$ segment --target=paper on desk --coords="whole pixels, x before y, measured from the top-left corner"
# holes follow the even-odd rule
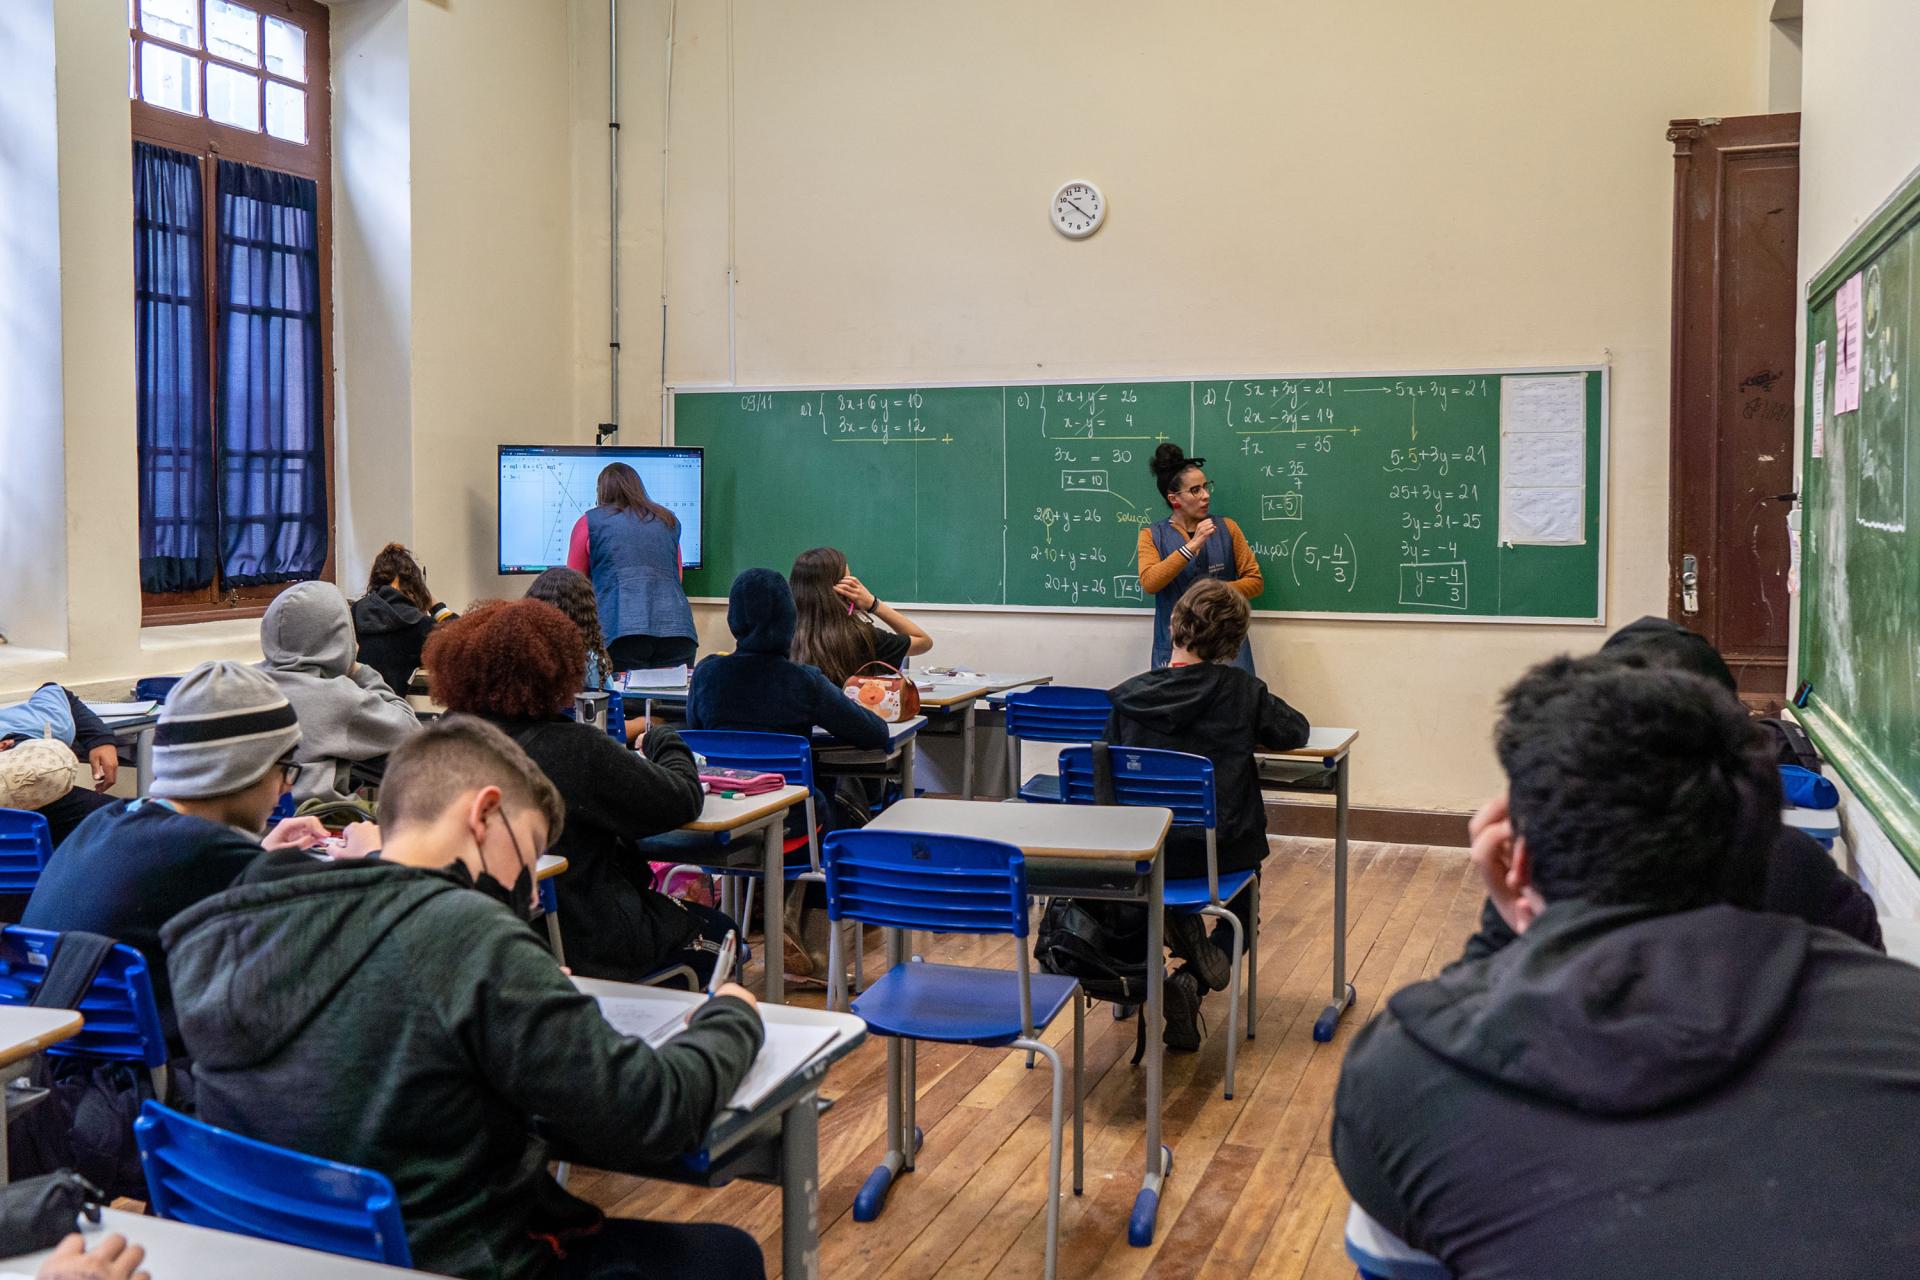
[[[1837,340],[1836,363],[1836,383],[1832,410],[1836,415],[1859,410],[1864,337],[1862,309],[1862,276],[1856,272],[1839,290],[1835,297]]]
[[[676,688],[686,685],[689,679],[689,669],[684,663],[675,667],[631,670],[623,674],[622,688],[628,691],[650,689],[665,689]]]
[[[10,1271],[0,1272],[0,1280],[34,1280],[34,1277],[21,1273]]]
[[[160,704],[157,700],[151,700],[128,702],[112,702],[85,700],[84,704],[97,716],[104,720],[120,718],[136,718],[153,714]],[[4,1280],[4,1276],[0,1276],[0,1280]]]
[[[764,1023],[764,1043],[747,1074],[727,1103],[729,1109],[748,1110],[757,1105],[828,1045],[836,1033],[832,1027],[779,1023]],[[598,997],[598,1001],[609,1024],[626,1035],[639,1037],[658,1050],[684,1027],[688,1006],[675,1002],[640,998]]]

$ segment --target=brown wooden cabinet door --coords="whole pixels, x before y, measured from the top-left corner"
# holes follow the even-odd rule
[[[1703,633],[1722,651],[1748,700],[1776,705],[1784,694],[1789,629],[1787,495],[1793,486],[1798,197],[1799,113],[1673,122],[1666,136],[1675,146],[1671,417],[1670,618]]]

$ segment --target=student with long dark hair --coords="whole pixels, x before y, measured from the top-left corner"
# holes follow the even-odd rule
[[[845,555],[835,548],[822,547],[803,552],[794,562],[789,581],[797,615],[790,658],[816,667],[838,686],[867,664],[876,661],[901,669],[908,657],[928,653],[934,642],[926,631],[891,606],[884,603],[852,573]]]
[[[615,462],[602,469],[597,482],[595,506],[582,515],[572,530],[567,566],[591,579],[613,670],[668,667],[691,663],[697,649],[697,633],[683,588],[678,519],[670,509],[651,500],[638,473],[627,463]]]
[[[1141,529],[1137,544],[1138,575],[1143,591],[1156,599],[1150,667],[1164,668],[1171,659],[1173,644],[1170,626],[1173,608],[1194,583],[1206,577],[1225,581],[1249,601],[1258,597],[1265,587],[1262,572],[1238,524],[1230,518],[1211,516],[1212,483],[1203,472],[1205,459],[1187,456],[1176,443],[1160,443],[1150,463],[1157,487],[1169,507],[1169,516]],[[1232,664],[1251,674],[1254,670],[1250,645],[1244,640]]]
[[[553,605],[568,617],[580,631],[587,657],[584,689],[597,690],[606,688],[614,670],[599,620],[597,599],[591,583],[583,574],[569,568],[555,567],[540,573],[527,588],[526,598],[540,600]]]
[[[357,661],[375,670],[395,693],[405,696],[413,671],[418,667],[426,640],[436,623],[458,616],[443,603],[436,600],[427,585],[423,566],[406,546],[391,542],[382,548],[371,566],[366,594],[353,603],[351,614],[357,645]]]

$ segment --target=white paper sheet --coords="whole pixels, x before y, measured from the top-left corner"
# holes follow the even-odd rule
[[[611,1026],[625,1035],[646,1040],[655,1047],[673,1034],[685,1021],[686,1007],[673,1002],[640,998],[600,997],[598,1001],[603,1015]]]
[[[1584,437],[1566,433],[1521,433],[1504,437],[1502,442],[1501,473],[1503,485],[1514,488],[1570,487],[1584,488],[1585,474]]]
[[[1815,344],[1813,364],[1813,379],[1811,413],[1811,456],[1816,459],[1824,457],[1825,392],[1827,357],[1827,344],[1823,341]]]
[[[1801,507],[1796,505],[1789,509],[1786,519],[1790,551],[1790,560],[1787,585],[1788,591],[1792,594],[1798,594],[1800,590],[1800,580],[1802,553],[1802,524]]]
[[[1857,273],[1840,287],[1835,299],[1837,336],[1836,377],[1833,411],[1836,415],[1857,411],[1859,406],[1864,339],[1862,307],[1863,277]]]
[[[1515,545],[1576,545],[1584,541],[1583,516],[1583,495],[1580,490],[1563,488],[1503,489],[1501,515],[1501,542]]]
[[[1503,434],[1526,432],[1577,432],[1584,437],[1586,420],[1586,373],[1522,376],[1508,375],[1501,380],[1501,428]]]
[[[729,1109],[750,1110],[825,1048],[837,1033],[830,1027],[780,1023],[763,1023],[764,1043],[748,1072],[727,1103]],[[609,1024],[626,1035],[639,1037],[658,1050],[685,1027],[688,1010],[699,1008],[674,1001],[601,996],[597,1000]]]
[[[683,664],[678,666],[666,668],[633,670],[624,673],[621,685],[627,691],[654,689],[681,688],[689,681],[689,668]]]
[[[1586,401],[1587,373],[1503,377],[1501,386],[1500,541],[1502,545],[1579,545],[1585,542],[1585,499],[1587,432]]]
[[[84,704],[96,715],[104,720],[136,718],[153,714],[160,705],[158,701],[152,700],[129,702],[112,702],[84,700]]]

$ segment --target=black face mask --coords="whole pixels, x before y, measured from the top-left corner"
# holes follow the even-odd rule
[[[463,862],[457,862],[448,868],[449,872],[470,887],[501,903],[523,924],[530,924],[533,918],[533,900],[534,870],[521,857],[517,837],[503,816],[502,821],[514,846],[521,870],[510,888],[501,884],[492,874],[483,868],[476,877]]]

